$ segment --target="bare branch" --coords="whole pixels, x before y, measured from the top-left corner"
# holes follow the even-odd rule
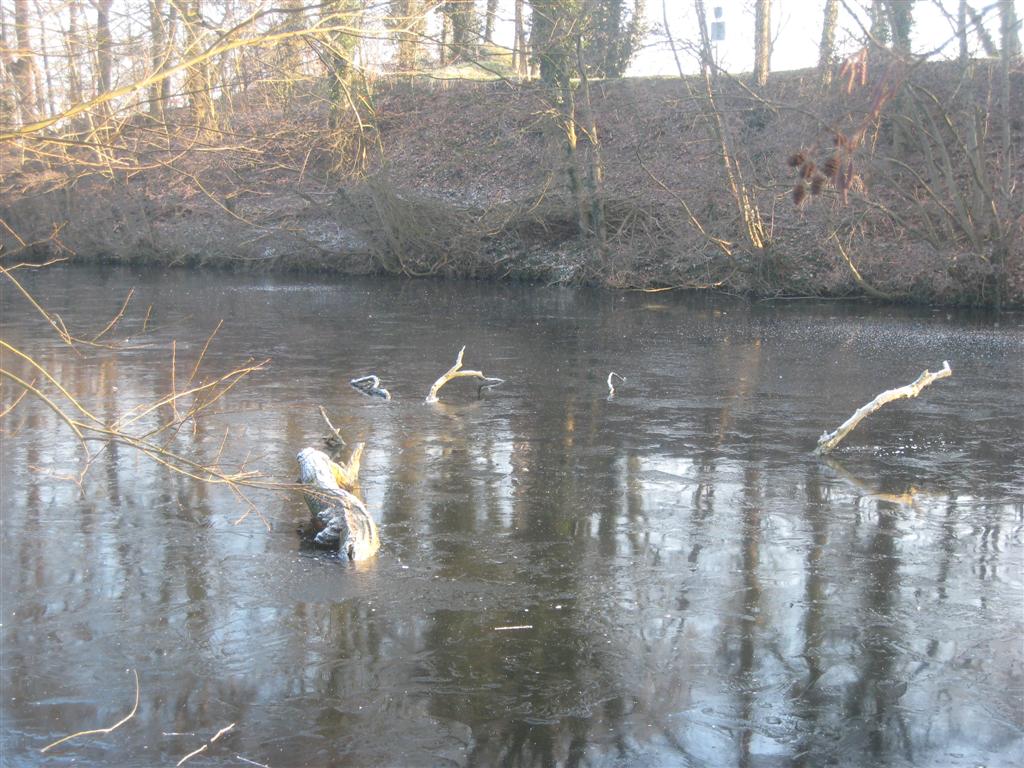
[[[933,373],[926,369],[912,384],[882,392],[871,401],[860,408],[838,428],[833,433],[825,433],[820,437],[814,453],[818,455],[827,455],[866,417],[888,403],[900,399],[917,397],[920,392],[935,381],[949,376],[953,374],[948,361],[944,361],[942,369]]]
[[[442,387],[450,381],[457,378],[473,378],[483,381],[479,389],[494,387],[504,383],[503,379],[485,376],[481,371],[473,370],[462,370],[462,361],[466,346],[463,346],[458,354],[455,364],[446,372],[434,382],[426,398],[425,403],[438,403],[438,393]]]

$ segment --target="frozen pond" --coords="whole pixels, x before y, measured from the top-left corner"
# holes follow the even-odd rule
[[[80,488],[66,478],[83,468],[79,440],[44,404],[27,398],[0,421],[2,532],[2,764],[168,766],[207,743],[191,766],[846,766],[1012,766],[1024,762],[1024,344],[1023,319],[830,303],[752,304],[720,298],[458,283],[306,279],[197,273],[53,268],[16,274],[77,335],[93,338],[136,287],[123,319],[106,337],[118,345],[71,351],[6,281],[0,299],[3,338],[42,362],[97,417],[108,422],[170,392],[174,341],[176,389],[184,389],[208,335],[223,320],[193,383],[268,356],[270,366],[245,378],[199,421],[161,435],[169,450],[294,481],[296,452],[324,434],[319,404],[350,441],[366,441],[361,493],[381,528],[382,548],[376,559],[354,566],[303,545],[295,529],[309,514],[295,494],[252,492],[253,513],[227,490],[179,476],[124,445],[99,452]],[[954,376],[873,415],[828,462],[810,454],[817,438],[883,389],[908,383],[948,358]],[[422,400],[465,343],[465,364],[508,382],[478,398],[471,383],[451,382],[436,406]],[[40,748],[66,734],[112,725],[129,712],[136,692],[132,669],[140,676],[136,716],[109,735],[82,736],[40,755]],[[347,381],[372,371],[394,394],[390,403],[360,395]],[[25,363],[5,351],[2,368],[33,379]],[[627,377],[610,401],[604,379],[613,370]],[[20,389],[4,380],[0,408],[10,406]]]

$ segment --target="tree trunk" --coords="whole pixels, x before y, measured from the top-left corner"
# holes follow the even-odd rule
[[[164,10],[163,0],[149,0],[150,50],[150,66],[153,73],[159,72],[166,66],[168,53],[165,42],[165,30],[163,14]],[[163,111],[164,105],[161,95],[162,82],[150,84],[148,90],[149,114],[159,120],[163,120]]]
[[[79,4],[77,0],[72,0],[68,5],[69,22],[68,31],[65,41],[65,45],[68,58],[68,106],[80,103],[83,97],[81,84],[80,61],[80,50],[81,46],[80,33],[78,28],[79,10]]]
[[[112,64],[113,60],[112,43],[112,38],[109,21],[109,14],[113,0],[93,0],[96,10],[97,84],[96,82],[97,95],[110,92],[112,84]]]
[[[4,6],[0,2],[0,125],[5,128],[13,127],[14,117],[17,110],[17,100],[14,85],[11,79],[13,57],[11,53],[12,47],[8,40],[9,36],[7,18]]]
[[[831,84],[833,72],[833,61],[835,49],[835,37],[839,6],[839,0],[826,0],[823,22],[822,33],[819,49],[819,82],[823,88]]]
[[[425,18],[422,0],[394,0],[391,5],[394,15],[393,24],[400,28],[396,35],[397,49],[396,62],[399,70],[405,73],[410,73],[415,69],[418,62],[421,43],[420,39],[425,30]]]
[[[1000,95],[1002,103],[1000,125],[1002,164],[1000,204],[1003,209],[1003,218],[1008,221],[1012,220],[1011,208],[1013,204],[1013,150],[1011,126],[1011,70],[1013,61],[1020,57],[1021,51],[1013,0],[1001,0],[999,8],[1000,12],[1001,53],[1000,60]],[[995,232],[998,236],[992,256],[997,278],[996,285],[995,309],[1000,310],[1007,283],[1006,265],[1007,257],[1011,250],[1011,240],[1014,230],[1013,226],[1007,226]]]
[[[959,0],[958,6],[957,27],[957,32],[959,44],[959,62],[963,65],[967,63],[969,58],[968,36],[967,23],[967,0]]]
[[[757,85],[763,87],[767,82],[770,69],[771,45],[770,12],[770,0],[756,0],[755,15],[755,49],[754,78]]]
[[[493,43],[493,36],[498,4],[498,0],[487,0],[485,20],[484,43]]]
[[[215,110],[212,95],[212,87],[209,61],[204,60],[188,68],[185,77],[185,89],[187,93],[190,107],[196,126],[201,130],[215,126]],[[202,24],[203,7],[202,0],[190,0],[180,8],[185,30],[185,54],[190,57],[200,54],[204,47],[204,34]]]
[[[524,0],[515,0],[514,13],[514,36],[513,59],[513,68],[521,77],[525,78],[529,73],[527,57],[527,41],[525,32],[523,8]]]
[[[1021,46],[1019,34],[1019,24],[1014,5],[1014,0],[1000,0],[999,4],[1001,39],[1001,56],[1004,61],[1011,61],[1021,57]]]
[[[35,66],[29,31],[29,13],[28,0],[14,0],[14,11],[15,40],[17,48],[17,57],[12,59],[8,65],[12,72],[20,112],[21,124],[33,123],[37,116],[34,84],[35,80]]]

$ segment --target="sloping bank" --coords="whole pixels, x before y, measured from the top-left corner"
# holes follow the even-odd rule
[[[971,186],[978,160],[964,152],[960,135],[900,130],[902,124],[958,125],[959,113],[945,106],[955,71],[936,65],[913,73],[915,93],[935,95],[934,102],[904,98],[897,118],[870,119],[871,93],[820,92],[812,73],[777,76],[766,91],[754,93],[740,83],[723,83],[713,111],[695,83],[673,80],[626,80],[593,84],[591,98],[600,152],[581,129],[574,155],[568,154],[556,104],[538,84],[396,84],[378,90],[360,145],[369,162],[338,172],[351,150],[327,151],[337,135],[309,127],[327,123],[313,99],[272,106],[264,99],[232,114],[229,129],[200,143],[181,130],[153,144],[145,121],[128,122],[117,135],[122,151],[103,162],[91,162],[84,152],[60,164],[6,157],[0,216],[17,237],[2,233],[6,252],[73,255],[77,259],[198,267],[447,276],[591,283],[633,288],[706,288],[762,296],[866,296],[943,304],[1024,305],[1020,193],[1003,200],[990,190],[1003,169],[982,167],[982,182],[997,199],[1003,236],[994,243],[982,209],[991,202]],[[600,159],[603,181],[573,195],[566,170],[571,161],[582,179]],[[1020,119],[1012,122],[1014,189],[1023,188]],[[602,238],[580,231],[596,195],[601,207]],[[750,215],[738,204],[737,184],[760,224],[760,248],[750,240]],[[737,160],[739,181],[726,175],[722,148]],[[980,88],[965,109],[992,103],[990,93]],[[1016,72],[1012,91],[1019,104],[1022,77]],[[828,163],[842,151],[840,171]]]

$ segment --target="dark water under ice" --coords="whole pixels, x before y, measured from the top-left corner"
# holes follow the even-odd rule
[[[751,304],[727,299],[457,283],[308,280],[213,274],[51,268],[19,276],[80,337],[98,333],[133,285],[136,293],[110,338],[120,345],[70,352],[8,283],[2,289],[3,338],[45,364],[100,420],[109,421],[170,391],[172,340],[178,391],[182,389],[209,333],[224,320],[194,380],[208,379],[253,358],[271,357],[270,367],[245,379],[199,422],[166,434],[168,447],[196,459],[292,481],[296,451],[322,437],[321,403],[349,440],[366,440],[361,492],[380,525],[383,547],[377,559],[356,567],[302,545],[295,531],[308,514],[298,496],[250,493],[267,526],[227,490],[175,475],[124,445],[98,453],[81,489],[63,477],[81,470],[83,453],[76,438],[43,404],[26,399],[2,420],[2,587],[0,745],[3,765],[172,765],[231,723],[235,727],[186,766],[297,766],[1007,766],[1024,764],[1024,318],[821,303]],[[946,358],[955,375],[869,418],[830,462],[810,455],[816,439],[881,390],[907,383]],[[508,381],[480,398],[470,383],[452,382],[433,407],[422,398],[465,343],[465,365]],[[38,749],[67,733],[112,725],[132,708],[133,669],[140,675],[139,711],[115,732],[72,739],[43,756]],[[346,381],[373,371],[395,395],[390,404],[358,394]],[[610,401],[604,379],[613,370],[627,377]],[[7,351],[2,367],[26,376],[26,365]],[[4,380],[0,405],[11,405],[19,389]],[[164,408],[137,423],[154,427]]]

